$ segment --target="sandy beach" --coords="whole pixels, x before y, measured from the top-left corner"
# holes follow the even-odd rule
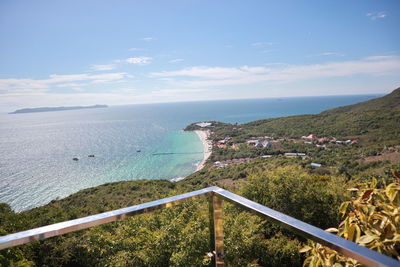
[[[203,152],[204,150],[203,156],[203,160],[198,164],[197,169],[196,171],[200,170],[204,167],[206,160],[210,157],[212,150],[212,145],[211,141],[208,140],[209,134],[210,136],[210,131],[208,130],[197,130],[195,131],[194,131],[199,137],[203,144]]]
[[[206,161],[210,156],[212,151],[212,142],[208,140],[209,134],[210,136],[210,131],[208,130],[198,130],[194,131],[199,137],[203,145],[203,157],[202,161],[198,163],[196,171],[197,171],[201,170],[204,166]],[[181,180],[185,179],[185,177],[177,177],[169,180],[172,182],[177,182]]]

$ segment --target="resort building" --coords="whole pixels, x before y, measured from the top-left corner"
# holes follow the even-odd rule
[[[310,163],[311,167],[315,168],[319,168],[323,165],[316,163],[311,163],[311,165]]]
[[[303,140],[312,141],[318,138],[316,137],[318,136],[316,136],[312,134],[311,134],[307,136],[303,136],[301,137]]]
[[[212,126],[212,123],[208,122],[199,122],[201,123],[196,123],[196,125],[202,128],[208,128]]]

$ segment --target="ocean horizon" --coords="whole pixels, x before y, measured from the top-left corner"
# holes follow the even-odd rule
[[[311,114],[335,107],[357,103],[381,96],[380,94],[370,95],[327,96],[205,101],[113,106],[107,108],[19,114],[0,114],[0,148],[2,152],[0,159],[0,202],[8,203],[17,212],[43,205],[57,198],[63,198],[80,190],[110,182],[143,179],[171,179],[188,176],[195,171],[203,156],[203,144],[194,132],[183,132],[183,128],[191,123],[199,121],[220,121],[230,123],[244,123],[261,119],[303,114]],[[74,162],[75,157],[80,159]]]

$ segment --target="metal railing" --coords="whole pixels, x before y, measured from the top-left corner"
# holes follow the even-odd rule
[[[258,215],[265,217],[270,220],[281,225],[306,238],[314,241],[331,248],[345,256],[352,258],[367,266],[400,266],[400,262],[389,257],[361,246],[306,223],[264,206],[218,187],[215,186],[191,192],[146,203],[77,219],[54,224],[8,235],[0,237],[0,249],[10,248],[15,246],[64,234],[123,219],[127,217],[144,213],[163,208],[171,207],[190,200],[205,196],[209,196],[210,222],[210,244],[214,266],[224,266],[223,224],[222,209],[222,200],[226,200]]]

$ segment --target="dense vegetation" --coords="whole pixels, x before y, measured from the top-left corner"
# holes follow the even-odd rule
[[[1,260],[4,265],[20,261],[30,261],[38,266],[101,266],[105,265],[122,266],[126,265],[141,266],[200,266],[210,261],[205,255],[209,251],[208,202],[203,200],[148,214],[133,217],[120,222],[112,223],[75,233],[3,251]],[[322,227],[335,225],[338,221],[337,209],[341,202],[348,199],[347,191],[340,190],[347,185],[341,178],[313,175],[291,161],[278,161],[273,163],[265,161],[228,167],[229,172],[236,173],[240,167],[243,174],[233,178],[243,184],[234,191],[251,199],[255,200],[305,221]],[[219,177],[221,170],[212,170],[209,175],[197,173],[185,181],[174,183],[166,181],[135,181],[115,183],[84,190],[63,200],[55,201],[45,206],[17,214],[12,212],[7,206],[3,204],[0,219],[3,234],[70,219],[180,193],[202,187],[227,182]],[[304,258],[297,251],[302,247],[304,240],[279,227],[272,225],[257,217],[241,211],[230,205],[224,205],[225,227],[226,261],[234,266],[243,266],[251,262],[266,266],[285,266],[300,265]],[[318,210],[307,208],[311,203],[320,202]],[[289,186],[294,184],[297,190],[289,192]],[[262,191],[267,187],[271,191]]]
[[[383,184],[374,179],[349,190],[357,194],[349,201],[343,202],[340,208],[340,212],[344,219],[340,224],[338,228],[329,228],[327,231],[334,233],[346,239],[400,260],[400,216],[398,209],[400,202],[400,174],[394,170],[396,180],[388,185]],[[309,252],[311,255],[306,259],[305,263],[312,267],[325,266],[333,265],[335,263],[344,266],[363,266],[355,260],[347,258],[333,250],[319,244],[311,243],[311,246],[306,246],[301,249],[302,252]]]
[[[217,185],[274,209],[324,229],[338,226],[341,220],[339,207],[354,205],[349,188],[354,188],[360,183],[370,183],[372,176],[378,177],[374,186],[382,186],[395,181],[390,169],[400,170],[399,163],[380,161],[368,162],[360,161],[361,153],[380,153],[383,145],[400,146],[399,88],[389,96],[361,104],[330,110],[317,115],[307,115],[265,120],[239,125],[215,123],[215,134],[211,137],[216,139],[229,134],[234,141],[261,135],[273,135],[288,138],[292,136],[296,137],[310,133],[334,136],[344,136],[357,135],[361,142],[353,147],[339,147],[325,151],[284,141],[270,152],[278,154],[282,151],[305,151],[313,157],[308,159],[258,158],[250,162],[217,169],[203,169],[176,183],[159,180],[128,181],[108,184],[83,190],[64,199],[53,201],[47,205],[19,213],[14,213],[7,204],[0,204],[0,231],[1,235],[137,204],[210,186]],[[205,255],[209,251],[208,202],[204,199],[166,209],[50,239],[0,251],[0,265],[5,266],[207,266],[211,260]],[[298,252],[308,241],[285,229],[224,202],[225,262],[233,266],[301,266],[308,255]],[[213,150],[212,161],[219,157],[234,158],[240,153],[245,156],[252,156],[260,151],[250,148],[236,150]],[[310,166],[310,162],[317,159],[328,167],[314,170]],[[398,186],[393,188],[397,195],[390,204],[398,208],[400,195]]]
[[[216,136],[220,136],[231,135],[236,138],[231,141],[245,140],[250,137],[264,135],[293,138],[297,138],[312,133],[318,136],[334,136],[338,138],[342,138],[362,135],[365,142],[384,141],[391,141],[400,135],[400,131],[399,127],[400,121],[400,87],[384,97],[353,105],[347,106],[325,111],[319,114],[313,115],[301,115],[270,119],[260,120],[241,125],[218,123],[214,130]]]
[[[320,163],[330,172],[338,170],[341,174],[345,174],[349,179],[356,176],[363,176],[367,173],[382,176],[383,169],[397,168],[399,161],[392,161],[376,160],[366,161],[366,157],[382,155],[389,152],[389,149],[400,150],[400,87],[386,96],[357,104],[328,110],[316,115],[303,115],[261,120],[243,124],[232,124],[213,122],[211,138],[216,141],[229,136],[228,144],[238,144],[239,149],[223,148],[214,147],[210,162],[220,161],[248,157],[254,158],[266,154],[278,156],[288,152],[306,153],[309,160]],[[339,140],[356,139],[358,143],[350,145],[342,145],[326,144],[326,149],[301,142],[292,142],[310,134],[320,137],[335,138]],[[271,148],[267,150],[250,147],[245,144],[246,140],[266,136],[281,140],[273,144]],[[370,172],[373,168],[376,172]],[[191,125],[189,129],[195,127]]]

